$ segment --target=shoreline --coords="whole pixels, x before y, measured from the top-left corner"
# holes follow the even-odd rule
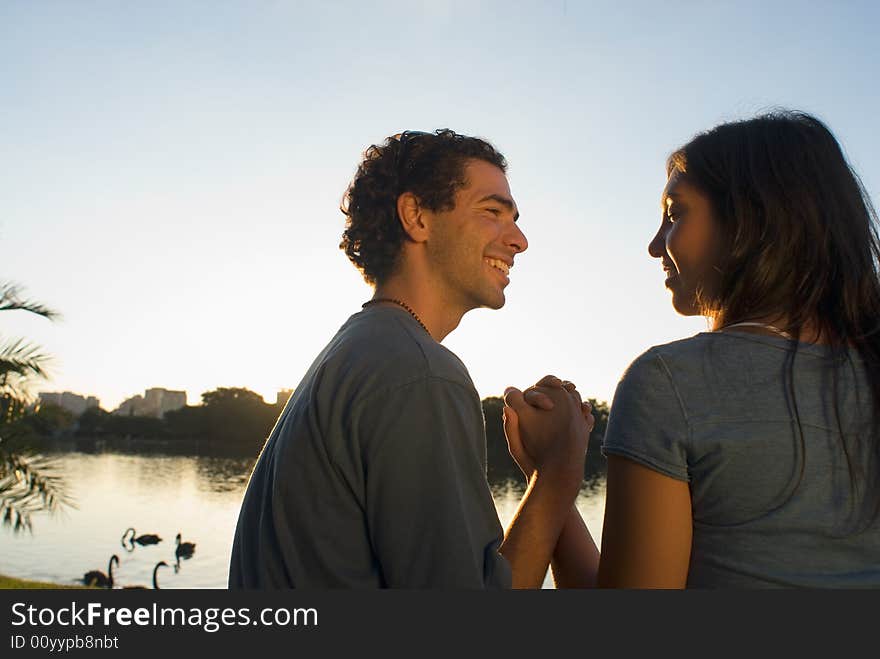
[[[94,589],[84,585],[65,585],[45,582],[20,579],[6,575],[0,573],[0,589]]]

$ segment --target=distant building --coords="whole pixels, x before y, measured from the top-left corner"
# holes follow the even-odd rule
[[[62,408],[78,416],[88,409],[99,407],[99,399],[93,396],[86,397],[72,392],[40,392],[38,395],[40,404],[51,404]]]
[[[293,393],[293,389],[282,389],[277,392],[276,397],[276,401],[275,406],[281,407],[285,405]]]
[[[38,395],[41,404],[49,404],[61,407],[61,398],[62,394],[53,392],[40,392]]]
[[[187,405],[187,396],[185,391],[162,390],[162,395],[160,403],[160,419],[168,412],[180,409]]]
[[[144,416],[143,396],[137,395],[127,399],[121,403],[117,409],[112,412],[116,415],[133,416]]]
[[[137,395],[126,399],[112,414],[130,416],[146,416],[164,419],[165,413],[185,407],[187,403],[186,391],[177,391],[160,388],[146,389],[144,396]]]

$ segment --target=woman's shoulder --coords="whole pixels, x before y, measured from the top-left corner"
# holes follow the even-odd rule
[[[794,350],[789,339],[773,336],[765,336],[741,333],[701,332],[692,336],[662,344],[654,345],[636,358],[633,362],[660,360],[670,364],[675,363],[694,365],[700,360],[715,359],[725,360],[743,358],[748,355],[765,355],[769,358],[784,358],[785,354]],[[801,353],[812,354],[816,347],[802,344],[797,347]]]
[[[702,332],[689,337],[650,347],[634,359],[625,370],[622,379],[637,383],[641,386],[669,386],[676,391],[680,388],[702,387],[707,378],[716,379],[737,371],[749,364],[769,360],[775,362],[784,360],[783,354],[771,349],[766,358],[756,359],[755,351],[767,352],[766,346],[745,341],[732,340],[718,333]]]
[[[687,363],[691,362],[695,356],[705,353],[710,347],[712,340],[705,332],[693,336],[662,344],[653,345],[635,358],[626,369],[626,373],[633,371],[649,371],[665,365],[668,369],[668,364],[680,361]]]

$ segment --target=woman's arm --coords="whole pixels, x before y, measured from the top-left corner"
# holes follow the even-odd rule
[[[683,588],[687,582],[692,536],[692,519],[690,493],[687,483],[663,475],[626,458],[609,455],[605,513],[601,555],[577,510],[572,508],[554,551],[552,565],[554,582],[557,588]]]
[[[573,505],[556,542],[551,565],[556,588],[618,587],[623,588],[683,588],[687,582],[692,536],[692,518],[690,490],[687,482],[667,476],[627,458],[609,454],[601,556],[580,514]],[[529,455],[520,435],[520,416],[517,412],[528,408],[545,410],[544,414],[552,414],[553,405],[545,395],[549,389],[561,388],[561,380],[548,376],[525,395],[506,396],[504,427],[511,453],[527,475],[531,472]],[[579,399],[573,386],[565,388]]]
[[[579,512],[573,507],[560,534],[555,547],[551,563],[551,568],[554,584],[557,589],[591,588],[595,587],[600,557],[599,551]]]
[[[609,454],[605,512],[597,583],[598,587],[627,588],[684,588],[687,582],[692,538],[692,513],[689,483],[669,477],[626,458]]]

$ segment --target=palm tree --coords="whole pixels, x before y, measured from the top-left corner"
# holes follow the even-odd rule
[[[73,505],[57,466],[53,460],[26,450],[15,450],[9,443],[17,437],[16,421],[24,414],[26,407],[32,400],[30,387],[35,379],[47,378],[46,366],[51,359],[40,348],[22,339],[0,339],[0,519],[15,531],[32,530],[31,514],[44,510],[53,512],[65,505]],[[56,312],[37,302],[23,298],[18,287],[9,283],[0,283],[0,311],[25,311],[53,320],[59,316]]]

